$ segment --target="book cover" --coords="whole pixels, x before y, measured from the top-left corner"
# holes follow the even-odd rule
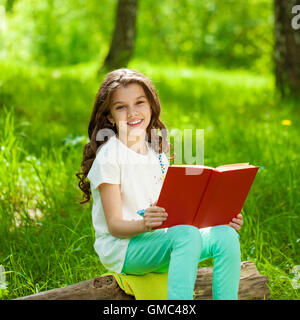
[[[175,225],[184,224],[193,225],[200,228],[224,224],[228,224],[241,210],[249,192],[259,167],[250,165],[247,163],[226,165],[215,168],[202,166],[180,165],[174,165],[169,167],[156,205],[164,208],[168,214],[168,218],[159,228],[167,228]]]

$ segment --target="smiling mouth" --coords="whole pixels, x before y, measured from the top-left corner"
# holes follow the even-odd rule
[[[139,119],[141,120],[131,121],[133,122],[127,122],[127,126],[128,125],[131,127],[136,127],[140,125],[143,121],[143,119]]]

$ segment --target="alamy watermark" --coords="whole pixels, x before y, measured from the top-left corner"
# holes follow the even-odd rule
[[[0,289],[5,289],[7,288],[6,279],[5,273],[5,269],[1,264],[0,266]]]
[[[296,5],[292,7],[292,13],[296,15],[292,18],[291,23],[293,29],[296,30],[300,29],[300,5]]]
[[[204,165],[204,129],[187,129],[181,130],[175,128],[169,131],[165,129],[160,129],[160,135],[158,135],[158,129],[152,129],[147,141],[149,146],[154,150],[158,150],[159,142],[159,136],[162,137],[161,142],[163,151],[169,149],[170,155],[174,153],[174,164],[177,165],[185,164],[192,165]],[[119,124],[118,139],[121,141],[129,142],[132,149],[139,148],[140,142],[140,137],[146,135],[142,129],[136,128],[134,130],[130,130],[130,135],[127,129],[127,125],[125,121],[124,125]],[[96,137],[96,141],[105,141],[115,135],[115,132],[111,129],[105,128],[98,131]],[[117,155],[119,162],[124,164],[128,163],[130,154],[128,152],[124,152],[124,146],[120,142],[118,145]],[[190,168],[186,167],[186,175],[192,175],[196,172]],[[156,158],[149,158],[148,160],[154,162]],[[169,148],[170,143],[174,148]],[[109,159],[109,155],[107,154],[107,159]],[[131,157],[130,162],[132,164],[132,159]],[[110,151],[106,150],[108,154]],[[97,152],[99,152],[99,148]]]
[[[300,288],[300,265],[295,265],[292,269],[293,277],[291,281],[292,283],[292,287],[296,290]]]
[[[0,5],[0,33],[2,30],[2,32],[6,31],[7,27],[6,20],[6,14],[5,7],[2,5]]]

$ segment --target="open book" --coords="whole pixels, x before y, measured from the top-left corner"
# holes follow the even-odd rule
[[[164,208],[168,214],[168,217],[159,228],[165,228],[182,224],[192,225],[201,228],[229,223],[238,213],[240,213],[255,177],[259,168],[258,166],[249,165],[249,163],[238,163],[236,164],[225,165],[215,168],[196,165],[173,165],[169,167],[156,205]]]

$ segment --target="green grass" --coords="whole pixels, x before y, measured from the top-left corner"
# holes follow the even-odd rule
[[[75,174],[79,169],[82,156],[82,147],[86,139],[88,123],[95,95],[100,83],[95,76],[97,64],[80,65],[70,68],[53,69],[28,67],[7,62],[0,62],[1,73],[0,78],[0,232],[0,262],[6,269],[7,290],[0,290],[0,298],[11,299],[71,284],[98,276],[105,271],[93,248],[94,233],[91,221],[91,203],[82,207],[78,201],[81,197]],[[300,141],[300,113],[295,102],[281,102],[275,93],[272,77],[256,75],[241,71],[208,70],[202,67],[190,69],[183,66],[153,66],[134,60],[129,67],[142,71],[153,80],[162,103],[162,118],[169,129],[204,128],[205,148],[205,165],[214,166],[227,163],[246,162],[261,166],[243,210],[245,223],[240,233],[242,260],[251,260],[255,262],[260,272],[269,277],[269,287],[272,299],[300,299],[300,292],[292,287],[293,274],[292,267],[300,264],[299,236],[300,188],[300,163],[299,159]],[[291,126],[282,125],[282,120],[291,120]],[[200,265],[209,265],[213,262],[209,260]]]

